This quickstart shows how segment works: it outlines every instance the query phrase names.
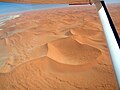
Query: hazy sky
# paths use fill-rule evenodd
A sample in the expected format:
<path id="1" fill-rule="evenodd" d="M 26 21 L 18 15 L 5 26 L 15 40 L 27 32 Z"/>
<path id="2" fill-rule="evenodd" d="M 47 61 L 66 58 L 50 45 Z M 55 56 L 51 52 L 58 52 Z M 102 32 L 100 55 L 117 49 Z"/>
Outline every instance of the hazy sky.
<path id="1" fill-rule="evenodd" d="M 120 3 L 120 0 L 103 0 L 107 3 Z"/>
<path id="2" fill-rule="evenodd" d="M 70 5 L 64 4 L 26 4 L 14 3 L 10 3 L 0 2 L 0 14 L 7 14 L 16 12 L 20 12 L 34 10 L 39 10 L 52 8 L 61 7 L 65 7 Z"/>
<path id="3" fill-rule="evenodd" d="M 0 2 L 0 14 L 6 14 L 14 12 L 20 12 L 24 11 L 35 10 L 40 9 L 38 10 L 43 9 L 45 9 L 59 7 L 65 7 L 70 5 L 64 4 L 53 4 L 55 5 L 51 4 L 46 5 L 48 4 L 46 4 L 42 5 L 44 4 L 37 5 L 23 4 L 10 3 L 6 3 Z M 120 3 L 120 0 L 105 0 L 106 3 Z"/>

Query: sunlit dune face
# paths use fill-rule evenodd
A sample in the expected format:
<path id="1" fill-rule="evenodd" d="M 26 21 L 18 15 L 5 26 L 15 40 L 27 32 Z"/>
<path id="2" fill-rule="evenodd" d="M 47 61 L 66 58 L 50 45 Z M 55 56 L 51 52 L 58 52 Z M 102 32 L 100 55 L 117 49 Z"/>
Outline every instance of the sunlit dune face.
<path id="1" fill-rule="evenodd" d="M 4 20 L 6 20 L 0 28 L 0 43 L 0 90 L 118 90 L 113 68 L 109 55 L 106 42 L 100 22 L 95 10 L 92 6 L 79 6 L 77 7 L 72 7 L 60 8 L 44 10 L 31 11 L 22 13 L 20 15 L 14 16 L 12 14 L 12 19 L 9 19 L 9 16 L 5 16 Z M 119 9 L 115 11 L 118 15 L 118 16 L 114 13 L 112 14 L 118 17 L 120 13 L 117 13 Z M 119 20 L 115 23 L 119 26 Z"/>
<path id="2" fill-rule="evenodd" d="M 101 51 L 99 49 L 92 47 L 88 45 L 79 43 L 73 39 L 70 38 L 67 38 L 63 39 L 54 41 L 49 44 L 48 45 L 48 57 L 49 57 L 58 62 L 61 63 L 72 65 L 81 65 L 86 64 L 95 60 L 97 60 L 97 59 L 101 53 Z"/>

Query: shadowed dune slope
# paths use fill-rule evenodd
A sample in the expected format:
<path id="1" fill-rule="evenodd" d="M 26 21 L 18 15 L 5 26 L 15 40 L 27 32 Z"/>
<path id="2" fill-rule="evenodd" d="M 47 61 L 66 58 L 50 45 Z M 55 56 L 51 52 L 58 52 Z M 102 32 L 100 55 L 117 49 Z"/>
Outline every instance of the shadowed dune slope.
<path id="1" fill-rule="evenodd" d="M 57 41 L 53 41 L 52 43 L 48 44 L 49 49 L 48 50 L 48 54 L 47 56 L 57 61 L 65 64 L 76 65 L 80 65 L 85 64 L 91 62 L 93 61 L 91 60 L 97 60 L 97 58 L 101 53 L 101 51 L 100 50 L 85 44 L 81 44 L 74 40 L 70 38 L 64 38 L 66 39 L 62 39 Z"/>
<path id="2" fill-rule="evenodd" d="M 116 90 L 118 89 L 113 69 L 111 61 L 109 55 L 106 43 L 101 25 L 98 16 L 96 12 L 95 7 L 89 6 L 78 6 L 74 7 L 69 7 L 65 8 L 33 11 L 21 13 L 19 17 L 4 22 L 4 25 L 0 26 L 0 66 L 0 90 Z M 114 21 L 119 32 L 120 30 L 119 25 L 120 21 Z M 119 9 L 112 12 L 119 18 L 118 14 Z M 113 9 L 116 8 L 120 8 L 117 4 Z M 113 7 L 112 5 L 108 8 Z M 116 20 L 115 17 L 112 19 Z"/>

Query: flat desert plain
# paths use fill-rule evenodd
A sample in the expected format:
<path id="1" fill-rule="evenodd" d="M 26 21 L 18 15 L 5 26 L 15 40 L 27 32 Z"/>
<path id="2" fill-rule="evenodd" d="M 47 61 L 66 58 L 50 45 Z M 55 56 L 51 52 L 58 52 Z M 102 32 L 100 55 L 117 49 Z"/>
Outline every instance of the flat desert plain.
<path id="1" fill-rule="evenodd" d="M 71 6 L 73 7 L 59 8 L 43 10 L 39 10 L 20 13 L 16 16 L 1 16 L 0 35 L 0 90 L 118 90 L 117 82 L 115 76 L 113 68 L 108 50 L 103 31 L 98 15 L 94 6 Z M 113 19 L 118 31 L 120 31 L 120 4 L 116 4 L 114 5 L 109 5 L 109 9 Z"/>

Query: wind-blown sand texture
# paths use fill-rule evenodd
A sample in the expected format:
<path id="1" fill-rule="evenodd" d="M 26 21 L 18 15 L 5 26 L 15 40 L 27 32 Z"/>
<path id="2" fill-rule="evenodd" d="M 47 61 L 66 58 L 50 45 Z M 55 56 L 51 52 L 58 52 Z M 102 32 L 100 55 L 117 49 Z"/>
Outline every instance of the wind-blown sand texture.
<path id="1" fill-rule="evenodd" d="M 6 21 L 4 25 L 0 26 L 1 31 L 0 32 L 0 90 L 118 90 L 117 85 L 113 69 L 108 51 L 102 28 L 100 22 L 99 18 L 95 9 L 95 7 L 89 6 L 75 6 L 77 7 L 72 7 L 57 9 L 53 9 L 37 11 L 27 12 L 23 13 L 18 17 L 11 20 Z M 112 18 L 116 21 L 115 17 L 120 18 L 119 13 L 119 9 L 115 10 L 113 9 L 120 8 L 120 5 L 111 6 L 114 11 L 110 12 L 116 16 Z M 120 22 L 119 20 L 115 23 L 119 31 L 120 29 Z"/>

